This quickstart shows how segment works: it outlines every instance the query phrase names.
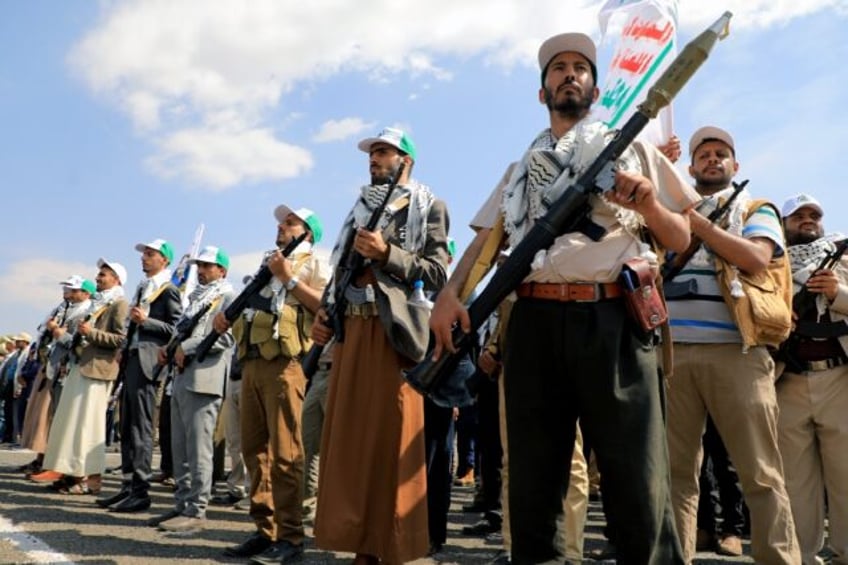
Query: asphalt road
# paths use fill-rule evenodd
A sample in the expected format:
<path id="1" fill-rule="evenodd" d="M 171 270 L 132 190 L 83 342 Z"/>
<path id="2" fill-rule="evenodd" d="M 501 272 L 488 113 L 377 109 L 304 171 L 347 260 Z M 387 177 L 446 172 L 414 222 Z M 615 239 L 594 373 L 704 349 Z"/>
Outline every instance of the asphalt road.
<path id="1" fill-rule="evenodd" d="M 0 564 L 39 563 L 120 564 L 156 564 L 169 565 L 246 562 L 222 557 L 223 548 L 242 542 L 254 529 L 246 512 L 230 508 L 211 507 L 208 513 L 206 530 L 189 536 L 168 535 L 146 526 L 145 521 L 168 510 L 172 504 L 172 492 L 166 487 L 157 484 L 151 492 L 153 504 L 149 511 L 127 515 L 110 513 L 96 506 L 92 495 L 74 496 L 62 495 L 27 480 L 13 469 L 32 460 L 31 452 L 0 448 Z M 455 488 L 449 526 L 449 538 L 444 550 L 432 558 L 418 560 L 414 564 L 452 563 L 473 565 L 489 563 L 499 555 L 501 539 L 496 535 L 486 539 L 461 536 L 461 528 L 476 521 L 478 516 L 461 513 L 461 506 L 471 501 L 471 488 Z M 329 553 L 315 548 L 311 538 L 311 528 L 307 528 L 307 539 L 304 563 L 325 564 L 350 563 L 351 555 Z M 586 551 L 603 547 L 603 515 L 598 505 L 592 503 L 587 527 Z M 752 563 L 751 558 L 721 558 L 712 554 L 699 554 L 696 564 Z M 116 492 L 119 482 L 117 475 L 106 475 L 104 479 L 104 492 Z M 107 455 L 107 465 L 118 465 L 120 455 L 112 453 Z M 588 561 L 584 563 L 608 564 L 614 561 Z"/>

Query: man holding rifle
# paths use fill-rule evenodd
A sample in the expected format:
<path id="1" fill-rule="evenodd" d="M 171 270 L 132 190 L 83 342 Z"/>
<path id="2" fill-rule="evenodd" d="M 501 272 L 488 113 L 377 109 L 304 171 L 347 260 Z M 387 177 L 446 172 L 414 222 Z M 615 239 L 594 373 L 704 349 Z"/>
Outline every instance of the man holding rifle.
<path id="1" fill-rule="evenodd" d="M 788 282 L 782 229 L 776 208 L 765 200 L 755 200 L 743 189 L 715 224 L 706 219 L 715 208 L 723 206 L 733 192 L 732 181 L 739 168 L 734 141 L 727 131 L 708 125 L 695 131 L 689 143 L 690 164 L 689 171 L 704 201 L 690 215 L 693 239 L 702 243 L 687 260 L 678 275 L 664 283 L 674 344 L 674 373 L 668 388 L 668 439 L 671 464 L 672 493 L 677 529 L 687 562 L 695 556 L 702 442 L 707 415 L 711 416 L 739 476 L 744 498 L 750 510 L 753 558 L 757 563 L 796 564 L 801 562 L 783 476 L 783 468 L 777 442 L 777 403 L 774 385 L 774 363 L 767 348 L 776 346 L 788 335 L 790 314 L 788 302 L 789 290 L 780 287 Z M 742 555 L 741 541 L 734 534 L 718 540 L 718 551 L 728 555 Z"/>
<path id="2" fill-rule="evenodd" d="M 407 304 L 415 282 L 423 281 L 425 291 L 439 290 L 446 280 L 448 215 L 445 204 L 434 196 L 428 187 L 409 178 L 417 154 L 409 136 L 397 128 L 386 128 L 375 137 L 362 140 L 357 147 L 367 153 L 371 177 L 346 220 L 330 260 L 334 270 L 334 292 L 329 293 L 336 304 L 347 302 L 337 321 L 326 319 L 327 303 L 319 314 L 323 323 L 313 325 L 315 343 L 325 345 L 336 332 L 337 341 L 334 347 L 321 447 L 321 461 L 315 531 L 317 545 L 321 548 L 356 553 L 355 564 L 404 563 L 426 555 L 429 549 L 427 512 L 423 398 L 401 379 L 401 370 L 422 360 L 428 339 L 428 307 Z M 344 273 L 354 263 L 361 265 L 355 273 Z M 341 289 L 342 280 L 351 281 Z"/>
<path id="3" fill-rule="evenodd" d="M 202 529 L 212 486 L 214 442 L 214 434 L 231 360 L 231 348 L 234 342 L 231 331 L 220 335 L 210 352 L 201 362 L 193 359 L 196 347 L 206 335 L 214 331 L 212 324 L 213 317 L 233 300 L 234 291 L 226 277 L 230 262 L 229 257 L 223 249 L 207 245 L 197 256 L 189 259 L 189 263 L 197 266 L 198 285 L 189 296 L 186 308 L 175 326 L 175 333 L 168 345 L 159 351 L 159 367 L 173 366 L 173 389 L 171 397 L 171 440 L 174 476 L 176 484 L 175 505 L 170 511 L 152 520 L 149 525 L 158 525 L 159 529 L 172 532 L 193 532 Z"/>
<path id="4" fill-rule="evenodd" d="M 282 204 L 274 212 L 278 225 L 276 242 L 277 248 L 264 259 L 270 271 L 270 281 L 247 298 L 244 309 L 233 322 L 233 332 L 238 350 L 238 360 L 242 364 L 241 417 L 242 452 L 250 477 L 250 513 L 257 530 L 241 544 L 224 550 L 225 555 L 232 557 L 251 557 L 255 563 L 285 563 L 302 557 L 304 534 L 302 518 L 304 456 L 301 435 L 301 417 L 306 381 L 299 359 L 310 348 L 309 330 L 327 280 L 324 267 L 314 253 L 313 246 L 321 240 L 322 226 L 314 212 L 305 208 L 294 210 Z M 215 331 L 223 333 L 231 326 L 224 311 L 214 318 Z M 281 251 L 284 247 L 288 253 L 287 258 Z"/>
<path id="5" fill-rule="evenodd" d="M 848 328 L 845 321 L 848 316 L 848 262 L 837 254 L 845 249 L 824 236 L 822 207 L 812 195 L 800 194 L 786 201 L 782 213 L 796 293 L 795 324 L 792 335 L 785 346 L 789 348 L 784 357 L 786 368 L 777 383 L 779 445 L 783 459 L 786 482 L 804 565 L 823 562 L 815 556 L 823 546 L 825 514 L 829 521 L 829 546 L 834 553 L 834 563 L 848 563 L 848 431 L 845 424 L 848 407 Z"/>
<path id="6" fill-rule="evenodd" d="M 614 187 L 603 197 L 591 195 L 589 217 L 595 228 L 558 234 L 552 246 L 539 252 L 518 291 L 507 333 L 504 382 L 509 456 L 509 500 L 513 563 L 562 563 L 566 558 L 564 541 L 556 525 L 563 520 L 562 494 L 566 491 L 578 417 L 583 431 L 594 447 L 617 532 L 617 550 L 622 562 L 665 565 L 684 562 L 675 533 L 668 486 L 668 462 L 664 429 L 661 382 L 657 367 L 653 334 L 628 316 L 618 278 L 624 262 L 638 256 L 653 258 L 643 236 L 645 229 L 665 248 L 680 251 L 689 244 L 689 222 L 685 213 L 699 198 L 657 148 L 636 142 L 617 160 Z M 558 195 L 550 193 L 561 173 L 577 178 L 594 161 L 611 138 L 605 125 L 586 118 L 598 96 L 595 46 L 588 35 L 567 32 L 547 39 L 537 53 L 542 79 L 537 100 L 548 108 L 550 126 L 538 135 L 511 174 L 500 183 L 471 224 L 480 229 L 436 303 L 430 322 L 437 341 L 435 356 L 452 347 L 451 328 L 457 321 L 467 333 L 471 321 L 457 297 L 493 228 L 502 220 L 511 247 L 515 248 Z M 599 236 L 598 225 L 607 231 Z"/>
<path id="7" fill-rule="evenodd" d="M 151 501 L 149 494 L 153 448 L 153 415 L 159 376 L 153 372 L 157 364 L 159 348 L 166 344 L 172 335 L 174 326 L 183 311 L 180 292 L 171 282 L 171 271 L 167 268 L 173 259 L 173 249 L 170 243 L 162 239 L 156 239 L 148 243 L 139 243 L 134 248 L 141 253 L 141 264 L 145 277 L 139 284 L 130 307 L 126 346 L 121 354 L 126 358 L 121 360 L 123 384 L 121 400 L 121 467 L 123 479 L 120 491 L 110 497 L 98 499 L 97 504 L 114 512 L 130 513 L 143 511 L 150 507 Z"/>

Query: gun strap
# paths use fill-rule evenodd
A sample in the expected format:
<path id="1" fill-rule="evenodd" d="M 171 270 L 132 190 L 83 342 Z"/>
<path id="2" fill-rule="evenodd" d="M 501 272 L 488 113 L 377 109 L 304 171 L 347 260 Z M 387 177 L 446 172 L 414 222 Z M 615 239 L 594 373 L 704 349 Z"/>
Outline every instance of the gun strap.
<path id="1" fill-rule="evenodd" d="M 149 304 L 155 301 L 171 284 L 170 282 L 166 282 L 150 295 L 147 299 L 142 299 Z"/>
<path id="2" fill-rule="evenodd" d="M 503 216 L 499 214 L 496 222 L 492 227 L 490 232 L 476 261 L 470 270 L 467 278 L 459 295 L 460 302 L 465 303 L 479 283 L 484 278 L 491 268 L 500 251 L 505 234 Z"/>

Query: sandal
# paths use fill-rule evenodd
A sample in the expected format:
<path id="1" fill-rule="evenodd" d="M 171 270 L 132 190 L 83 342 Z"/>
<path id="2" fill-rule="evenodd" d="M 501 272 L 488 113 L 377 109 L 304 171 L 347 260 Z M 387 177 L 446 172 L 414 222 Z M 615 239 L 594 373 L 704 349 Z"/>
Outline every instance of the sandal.
<path id="1" fill-rule="evenodd" d="M 64 475 L 59 479 L 52 482 L 48 487 L 49 489 L 60 492 L 64 488 L 66 488 L 74 484 L 76 480 L 74 477 Z"/>
<path id="2" fill-rule="evenodd" d="M 81 481 L 73 484 L 65 488 L 59 490 L 60 494 L 77 495 L 99 494 L 100 490 L 99 488 L 95 490 L 89 487 L 85 481 Z"/>

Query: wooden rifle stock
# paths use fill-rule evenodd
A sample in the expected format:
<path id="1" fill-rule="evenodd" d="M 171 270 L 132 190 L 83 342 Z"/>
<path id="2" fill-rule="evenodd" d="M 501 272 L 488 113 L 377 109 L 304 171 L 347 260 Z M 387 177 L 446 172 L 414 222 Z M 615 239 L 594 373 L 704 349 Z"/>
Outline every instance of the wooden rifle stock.
<path id="1" fill-rule="evenodd" d="M 355 225 L 354 230 L 350 235 L 348 250 L 340 262 L 345 265 L 341 268 L 342 272 L 335 285 L 335 298 L 333 303 L 328 304 L 329 294 L 325 292 L 321 306 L 326 312 L 328 321 L 332 324 L 337 342 L 342 342 L 344 338 L 343 318 L 347 306 L 346 289 L 353 281 L 354 277 L 358 275 L 364 265 L 365 259 L 361 254 L 350 248 L 355 234 Z M 386 207 L 405 170 L 405 163 L 401 162 L 380 205 L 372 213 L 365 227 L 366 231 L 375 231 Z M 319 359 L 324 349 L 324 345 L 313 344 L 309 351 L 302 360 L 301 365 L 306 377 L 310 379 L 317 369 Z"/>
<path id="2" fill-rule="evenodd" d="M 263 264 L 251 280 L 242 291 L 224 311 L 224 316 L 228 323 L 232 324 L 244 311 L 252 297 L 260 292 L 270 281 L 273 275 L 267 264 Z M 203 340 L 199 345 L 195 353 L 195 357 L 198 362 L 202 362 L 218 339 L 220 334 L 213 330 Z M 298 246 L 307 236 L 309 232 L 305 232 L 291 241 L 282 251 L 283 257 L 289 257 Z"/>
<path id="3" fill-rule="evenodd" d="M 690 244 L 687 249 L 680 253 L 676 254 L 662 265 L 661 276 L 663 283 L 667 283 L 674 279 L 681 271 L 703 243 L 702 239 L 692 234 Z M 713 224 L 720 223 L 729 211 L 733 202 L 750 181 L 746 180 L 741 183 L 732 182 L 733 191 L 726 201 L 710 213 L 706 219 Z"/>

